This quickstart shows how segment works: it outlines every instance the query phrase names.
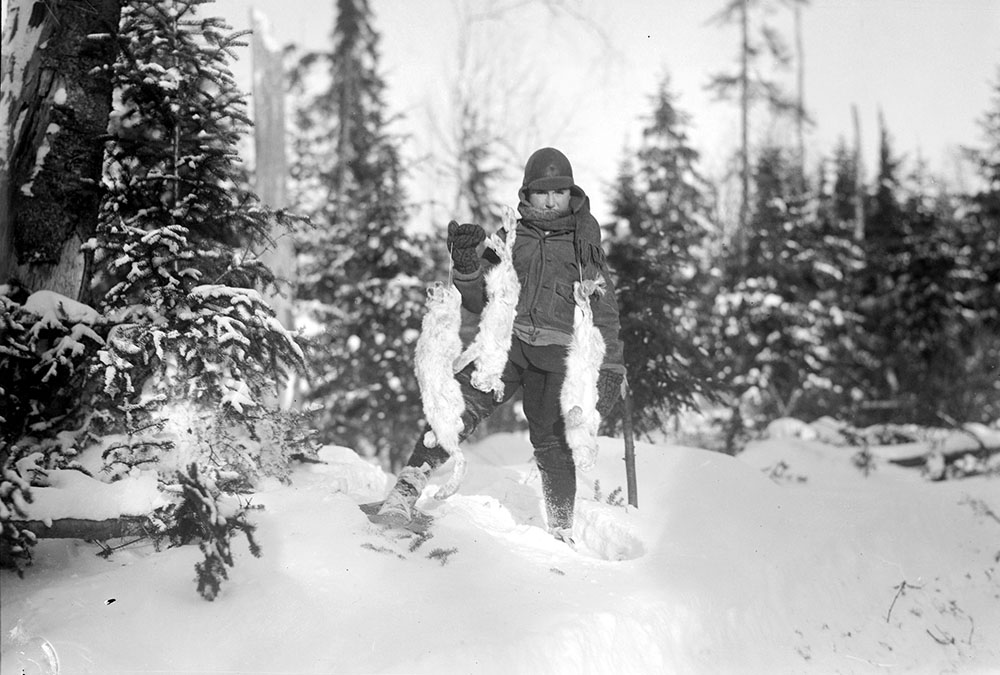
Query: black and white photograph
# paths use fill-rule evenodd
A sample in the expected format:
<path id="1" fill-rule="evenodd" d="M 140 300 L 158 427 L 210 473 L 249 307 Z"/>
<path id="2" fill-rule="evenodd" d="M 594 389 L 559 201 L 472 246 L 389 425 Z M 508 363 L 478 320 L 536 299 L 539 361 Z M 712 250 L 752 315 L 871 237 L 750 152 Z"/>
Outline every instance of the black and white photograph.
<path id="1" fill-rule="evenodd" d="M 2 0 L 0 74 L 0 675 L 1000 675 L 1000 3 L 996 0 Z"/>

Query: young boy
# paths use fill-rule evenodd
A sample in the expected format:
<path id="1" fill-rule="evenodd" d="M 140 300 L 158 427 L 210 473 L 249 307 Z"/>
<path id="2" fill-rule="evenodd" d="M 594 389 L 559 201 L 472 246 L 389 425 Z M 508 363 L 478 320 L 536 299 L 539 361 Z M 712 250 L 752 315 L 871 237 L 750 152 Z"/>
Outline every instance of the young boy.
<path id="1" fill-rule="evenodd" d="M 479 391 L 470 384 L 474 363 L 456 374 L 466 405 L 462 441 L 498 406 L 521 389 L 534 455 L 541 475 L 549 532 L 556 538 L 571 544 L 576 483 L 574 459 L 565 436 L 565 425 L 560 408 L 560 392 L 565 378 L 567 356 L 574 325 L 574 282 L 603 277 L 607 292 L 592 298 L 593 321 L 603 337 L 606 352 L 598 376 L 598 412 L 604 417 L 621 397 L 624 368 L 618 309 L 614 289 L 600 241 L 600 227 L 589 211 L 589 197 L 574 183 L 571 164 L 564 153 L 548 146 L 533 153 L 527 161 L 519 196 L 519 216 L 512 254 L 520 288 L 506 366 L 502 376 L 504 399 L 496 402 L 492 393 Z M 486 303 L 483 262 L 478 249 L 486 235 L 479 224 L 459 224 L 452 220 L 448 228 L 448 244 L 454 267 L 454 284 L 461 293 L 463 308 L 480 315 Z M 448 459 L 448 453 L 439 447 L 426 447 L 422 435 L 375 520 L 401 525 L 411 521 L 413 506 L 426 484 L 430 473 Z M 486 263 L 498 262 L 490 250 L 485 258 Z"/>

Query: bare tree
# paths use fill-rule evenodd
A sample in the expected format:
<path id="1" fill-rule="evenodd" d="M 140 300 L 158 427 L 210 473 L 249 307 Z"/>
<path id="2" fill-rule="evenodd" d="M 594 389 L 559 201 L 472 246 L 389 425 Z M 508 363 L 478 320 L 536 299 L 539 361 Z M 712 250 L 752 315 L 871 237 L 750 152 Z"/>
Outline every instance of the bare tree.
<path id="1" fill-rule="evenodd" d="M 610 39 L 600 25 L 578 9 L 577 4 L 566 0 L 511 0 L 507 2 L 454 2 L 455 15 L 458 26 L 454 68 L 447 76 L 450 90 L 448 110 L 435 106 L 429 113 L 433 147 L 427 148 L 425 170 L 429 172 L 437 190 L 448 190 L 441 198 L 434 197 L 435 205 L 443 205 L 449 216 L 434 221 L 468 217 L 486 222 L 497 221 L 501 205 L 508 202 L 510 195 L 497 193 L 497 185 L 515 177 L 528 153 L 542 144 L 558 143 L 569 131 L 576 109 L 565 99 L 550 92 L 538 66 L 538 57 L 546 53 L 544 39 L 592 40 L 595 58 L 605 63 L 617 63 Z M 546 30 L 536 38 L 523 28 L 534 22 L 524 20 L 527 14 L 561 30 Z"/>
<path id="2" fill-rule="evenodd" d="M 749 218 L 751 161 L 750 150 L 751 110 L 755 102 L 765 103 L 773 115 L 790 117 L 802 128 L 808 121 L 803 101 L 802 84 L 805 72 L 801 70 L 802 47 L 800 36 L 796 34 L 799 56 L 799 89 L 797 97 L 789 94 L 773 74 L 788 69 L 793 61 L 790 51 L 778 30 L 765 20 L 760 22 L 757 30 L 752 30 L 751 11 L 756 7 L 763 10 L 768 9 L 768 0 L 726 0 L 725 7 L 709 20 L 718 25 L 738 24 L 740 33 L 740 47 L 735 72 L 718 73 L 712 76 L 707 86 L 720 99 L 737 98 L 739 107 L 741 133 L 738 169 L 741 189 L 738 226 L 735 237 L 735 250 L 741 261 L 745 251 L 746 228 Z M 809 0 L 781 0 L 797 8 Z M 764 75 L 764 67 L 772 69 L 770 75 Z"/>
<path id="3" fill-rule="evenodd" d="M 801 174 L 804 170 L 806 157 L 805 148 L 805 129 L 807 122 L 804 93 L 805 71 L 804 58 L 805 60 L 802 25 L 802 6 L 809 0 L 792 0 L 792 7 L 794 19 L 794 28 L 796 51 L 796 86 L 797 102 L 795 114 L 798 148 L 798 160 Z"/>

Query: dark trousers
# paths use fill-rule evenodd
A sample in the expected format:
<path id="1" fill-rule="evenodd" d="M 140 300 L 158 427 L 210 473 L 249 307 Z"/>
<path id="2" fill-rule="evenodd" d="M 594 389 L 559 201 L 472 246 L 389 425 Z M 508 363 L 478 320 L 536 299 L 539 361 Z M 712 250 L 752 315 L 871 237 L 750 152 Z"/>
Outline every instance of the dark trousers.
<path id="1" fill-rule="evenodd" d="M 455 375 L 460 384 L 466 407 L 463 417 L 464 427 L 459 439 L 464 441 L 500 405 L 508 400 L 521 388 L 524 412 L 528 422 L 530 439 L 541 476 L 550 526 L 571 527 L 576 488 L 576 476 L 572 453 L 565 439 L 565 428 L 560 409 L 560 394 L 565 375 L 566 347 L 556 345 L 539 347 L 525 344 L 514 337 L 503 376 L 504 394 L 502 401 L 496 401 L 492 392 L 482 392 L 471 386 L 473 363 Z M 421 434 L 407 463 L 411 467 L 429 466 L 433 470 L 448 460 L 448 453 L 440 447 L 426 447 Z"/>

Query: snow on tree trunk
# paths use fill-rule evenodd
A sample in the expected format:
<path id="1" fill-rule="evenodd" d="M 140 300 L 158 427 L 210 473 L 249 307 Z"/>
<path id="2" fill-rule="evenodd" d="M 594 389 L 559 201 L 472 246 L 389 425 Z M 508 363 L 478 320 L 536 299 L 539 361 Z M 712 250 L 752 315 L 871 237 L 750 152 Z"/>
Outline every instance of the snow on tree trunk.
<path id="1" fill-rule="evenodd" d="M 52 290 L 82 300 L 89 276 L 89 261 L 80 250 L 80 244 L 91 237 L 96 227 L 104 140 L 111 108 L 112 88 L 108 67 L 115 57 L 113 40 L 120 16 L 121 0 L 94 0 L 90 2 L 11 0 L 4 27 L 2 76 L 3 92 L 0 107 L 0 279 L 16 275 L 28 288 Z"/>
<path id="2" fill-rule="evenodd" d="M 288 204 L 286 177 L 288 173 L 286 155 L 285 96 L 284 70 L 280 46 L 274 42 L 266 16 L 255 10 L 251 14 L 253 30 L 252 52 L 253 62 L 253 100 L 255 156 L 255 189 L 262 202 L 275 209 L 286 208 Z M 294 330 L 294 315 L 292 307 L 297 271 L 293 237 L 290 232 L 277 231 L 277 226 L 272 226 L 271 247 L 262 253 L 261 259 L 280 281 L 278 290 L 268 289 L 267 297 L 283 327 Z M 281 401 L 282 408 L 291 408 L 296 387 L 294 377 L 290 377 Z"/>
<path id="3" fill-rule="evenodd" d="M 266 17 L 255 10 L 252 14 L 253 26 L 253 87 L 255 162 L 255 189 L 262 202 L 275 209 L 288 207 L 286 181 L 287 173 L 285 119 L 284 75 L 280 46 L 274 43 Z M 287 233 L 275 231 L 272 235 L 275 245 L 262 255 L 265 264 L 283 281 L 293 282 L 296 275 L 295 256 L 292 236 Z M 292 328 L 291 290 L 281 292 L 280 297 L 269 297 L 280 319 L 287 328 Z"/>

